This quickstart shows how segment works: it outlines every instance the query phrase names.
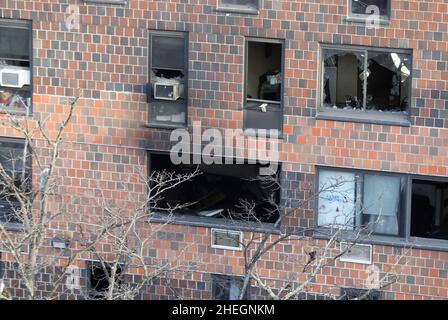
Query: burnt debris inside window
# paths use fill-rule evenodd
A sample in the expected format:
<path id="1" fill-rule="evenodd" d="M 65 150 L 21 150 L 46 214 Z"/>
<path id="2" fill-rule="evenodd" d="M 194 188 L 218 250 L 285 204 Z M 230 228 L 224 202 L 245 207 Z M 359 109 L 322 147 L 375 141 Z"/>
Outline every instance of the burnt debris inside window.
<path id="1" fill-rule="evenodd" d="M 381 291 L 375 290 L 371 290 L 352 288 L 341 288 L 341 300 L 381 300 Z"/>
<path id="2" fill-rule="evenodd" d="M 112 266 L 108 263 L 104 263 L 104 268 L 101 262 L 92 262 L 92 261 L 87 264 L 88 268 L 89 292 L 89 297 L 93 299 L 104 299 L 106 294 L 109 289 L 112 275 Z M 114 280 L 116 285 L 120 287 L 122 280 L 122 270 L 120 265 L 117 265 L 117 270 L 115 271 L 115 275 Z"/>
<path id="3" fill-rule="evenodd" d="M 411 85 L 411 54 L 391 51 L 385 51 L 354 49 L 323 49 L 324 60 L 322 101 L 324 107 L 337 109 L 352 110 L 371 110 L 383 112 L 406 113 L 409 109 Z"/>
<path id="4" fill-rule="evenodd" d="M 413 180 L 412 185 L 411 225 L 411 236 L 425 238 L 448 240 L 448 182 L 429 181 L 419 180 Z"/>
<path id="5" fill-rule="evenodd" d="M 21 216 L 21 203 L 18 198 L 30 196 L 32 191 L 31 184 L 31 153 L 28 147 L 25 150 L 25 144 L 23 140 L 5 138 L 0 140 L 0 163 L 3 169 L 3 173 L 0 177 L 0 222 L 20 223 L 22 221 Z M 14 185 L 10 182 L 13 181 Z"/>
<path id="6" fill-rule="evenodd" d="M 182 33 L 162 32 L 150 32 L 150 70 L 149 101 L 151 110 L 150 115 L 150 123 L 185 125 L 186 122 L 187 94 L 187 65 L 186 67 L 187 51 L 186 34 Z"/>
<path id="7" fill-rule="evenodd" d="M 377 13 L 382 17 L 390 17 L 390 0 L 351 0 L 351 15 L 369 15 Z"/>
<path id="8" fill-rule="evenodd" d="M 32 88 L 31 65 L 31 23 L 27 21 L 18 21 L 7 19 L 0 19 L 0 111 L 16 111 L 25 112 L 31 106 Z"/>
<path id="9" fill-rule="evenodd" d="M 157 203 L 151 206 L 162 212 L 180 205 L 191 204 L 174 213 L 187 214 L 206 217 L 227 218 L 250 221 L 258 221 L 272 223 L 278 219 L 279 188 L 277 182 L 277 173 L 273 176 L 259 176 L 260 164 L 225 164 L 199 165 L 200 174 L 187 181 L 180 184 L 175 187 L 164 192 Z M 161 154 L 150 154 L 150 170 L 152 175 L 167 172 L 178 174 L 190 173 L 196 171 L 197 165 L 175 165 L 171 163 L 169 155 Z M 253 209 L 250 213 L 243 204 L 253 204 Z"/>

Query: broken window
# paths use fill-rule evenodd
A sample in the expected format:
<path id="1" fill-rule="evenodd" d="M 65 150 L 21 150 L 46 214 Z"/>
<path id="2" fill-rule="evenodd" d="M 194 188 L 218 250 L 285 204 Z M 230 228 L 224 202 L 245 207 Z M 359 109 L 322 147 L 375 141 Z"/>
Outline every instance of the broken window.
<path id="1" fill-rule="evenodd" d="M 360 48 L 323 48 L 323 84 L 322 97 L 323 107 L 348 110 L 372 110 L 384 112 L 405 113 L 409 110 L 411 87 L 411 54 L 403 52 L 388 50 L 367 50 Z"/>
<path id="2" fill-rule="evenodd" d="M 241 9 L 258 10 L 259 6 L 259 0 L 220 0 L 220 2 L 219 7 L 225 9 Z"/>
<path id="3" fill-rule="evenodd" d="M 106 294 L 109 289 L 112 275 L 112 268 L 115 264 L 104 263 L 104 268 L 101 262 L 95 262 L 91 261 L 87 263 L 88 268 L 89 292 L 89 297 L 93 299 L 104 299 Z M 114 280 L 117 286 L 121 286 L 122 271 L 121 266 L 117 264 L 117 270 L 115 271 L 115 275 Z"/>
<path id="4" fill-rule="evenodd" d="M 180 205 L 191 204 L 175 213 L 206 217 L 227 218 L 250 221 L 258 221 L 272 223 L 278 219 L 279 188 L 276 182 L 278 173 L 271 177 L 259 176 L 261 164 L 223 164 L 199 165 L 200 174 L 189 181 L 184 182 L 171 189 L 164 192 L 157 203 L 152 206 L 162 212 Z M 151 174 L 166 172 L 171 172 L 182 174 L 196 171 L 197 165 L 173 165 L 168 154 L 158 154 L 152 153 L 150 157 L 150 170 Z M 243 202 L 253 205 L 250 212 L 243 206 Z"/>
<path id="5" fill-rule="evenodd" d="M 323 169 L 319 171 L 318 208 L 318 226 L 335 227 L 347 229 L 365 228 L 376 234 L 396 236 L 401 235 L 402 225 L 401 219 L 405 194 L 405 179 L 397 175 L 389 175 L 358 172 Z"/>
<path id="6" fill-rule="evenodd" d="M 187 35 L 184 33 L 155 31 L 150 33 L 150 47 L 149 76 L 150 80 L 149 85 L 150 121 L 151 124 L 173 125 L 184 126 L 187 120 L 188 82 L 187 72 L 188 68 L 187 64 L 188 48 Z"/>
<path id="7" fill-rule="evenodd" d="M 212 274 L 212 293 L 213 299 L 218 300 L 239 300 L 239 296 L 240 296 L 243 285 L 243 279 L 239 277 L 222 275 Z"/>
<path id="8" fill-rule="evenodd" d="M 351 5 L 350 11 L 350 15 L 355 16 L 368 16 L 373 14 L 377 14 L 383 18 L 390 18 L 390 0 L 348 0 Z"/>
<path id="9" fill-rule="evenodd" d="M 31 191 L 31 154 L 29 148 L 25 149 L 25 144 L 23 139 L 2 138 L 0 141 L 0 163 L 7 177 L 0 174 L 0 222 L 19 223 L 21 222 L 20 213 L 21 215 L 21 203 L 18 197 L 30 195 Z M 13 181 L 14 185 L 10 182 Z"/>
<path id="10" fill-rule="evenodd" d="M 32 39 L 31 23 L 27 21 L 18 21 L 6 19 L 0 19 L 0 111 L 26 112 L 27 108 L 31 107 L 32 89 L 32 65 L 31 61 L 32 51 L 31 47 Z"/>
<path id="11" fill-rule="evenodd" d="M 274 40 L 270 41 L 266 40 L 252 39 L 246 42 L 246 96 L 244 125 L 246 129 L 263 129 L 281 131 L 283 112 L 282 113 L 283 77 L 283 42 Z"/>
<path id="12" fill-rule="evenodd" d="M 412 187 L 411 221 L 411 236 L 424 238 L 448 240 L 448 182 L 420 180 L 412 180 Z"/>

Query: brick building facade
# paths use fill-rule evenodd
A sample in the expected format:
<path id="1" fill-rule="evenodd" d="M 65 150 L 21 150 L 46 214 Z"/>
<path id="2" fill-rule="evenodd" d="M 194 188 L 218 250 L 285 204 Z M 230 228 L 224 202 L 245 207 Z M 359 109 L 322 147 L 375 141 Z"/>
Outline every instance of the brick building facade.
<path id="1" fill-rule="evenodd" d="M 341 288 L 364 288 L 369 266 L 373 265 L 385 272 L 394 265 L 397 254 L 406 250 L 408 258 L 396 283 L 382 290 L 382 299 L 439 299 L 448 297 L 448 240 L 439 229 L 445 226 L 448 162 L 448 4 L 445 0 L 413 1 L 396 0 L 384 1 L 388 6 L 378 28 L 368 28 L 362 15 L 355 15 L 351 0 L 296 1 L 283 0 L 242 1 L 246 6 L 227 6 L 219 0 L 128 1 L 121 4 L 63 0 L 28 1 L 0 0 L 0 17 L 3 26 L 13 21 L 32 21 L 32 54 L 28 66 L 32 71 L 32 114 L 27 117 L 31 123 L 49 117 L 49 128 L 53 134 L 67 109 L 67 98 L 75 95 L 78 88 L 83 89 L 74 117 L 66 132 L 67 143 L 57 172 L 61 178 L 59 201 L 54 203 L 56 209 L 66 204 L 67 215 L 53 226 L 54 235 L 74 236 L 73 221 L 99 212 L 86 195 L 90 189 L 101 188 L 107 198 L 126 203 L 129 191 L 138 199 L 145 199 L 145 184 L 129 181 L 129 173 L 147 172 L 152 152 L 170 151 L 170 131 L 181 125 L 183 121 L 173 121 L 173 115 L 157 114 L 160 107 L 150 96 L 148 82 L 165 68 L 149 57 L 156 57 L 156 43 L 165 36 L 177 39 L 167 45 L 182 46 L 185 57 L 176 70 L 183 75 L 184 103 L 171 103 L 170 108 L 180 108 L 190 129 L 194 121 L 200 121 L 203 128 L 241 129 L 253 126 L 248 102 L 267 101 L 268 111 L 255 116 L 279 118 L 271 127 L 280 131 L 280 136 L 269 138 L 278 140 L 280 151 L 281 210 L 292 211 L 285 226 L 292 228 L 312 227 L 319 222 L 316 205 L 312 202 L 298 208 L 298 204 L 309 196 L 308 188 L 319 183 L 319 172 L 330 170 L 360 175 L 371 175 L 388 173 L 402 181 L 405 190 L 395 233 L 372 237 L 372 265 L 338 261 L 319 275 L 308 290 L 310 299 L 324 293 L 341 294 Z M 219 219 L 197 219 L 193 222 L 184 219 L 166 227 L 154 242 L 154 256 L 169 257 L 187 247 L 190 258 L 199 262 L 196 272 L 169 280 L 171 289 L 166 286 L 167 279 L 159 279 L 142 291 L 141 298 L 149 299 L 182 297 L 196 299 L 213 298 L 212 274 L 239 275 L 243 272 L 244 260 L 240 251 L 210 248 L 212 227 L 225 228 Z M 361 92 L 362 98 L 352 94 L 346 108 L 340 105 L 344 89 L 327 78 L 331 68 L 343 68 L 366 72 L 366 55 L 388 57 L 368 65 L 373 80 L 376 70 L 390 69 L 390 57 L 402 57 L 395 75 L 400 76 L 399 95 L 388 94 L 387 109 L 358 111 L 359 103 L 365 108 L 377 98 L 361 76 L 343 78 L 340 83 L 357 82 L 348 92 Z M 284 280 L 300 273 L 308 248 L 325 244 L 325 238 L 311 237 L 307 241 L 280 244 L 259 262 L 258 270 L 261 276 L 281 286 Z M 282 78 L 280 95 L 273 98 L 266 93 L 275 83 L 260 83 L 256 94 L 248 93 L 249 64 L 256 60 L 253 56 L 246 58 L 253 42 L 257 52 L 256 43 L 270 43 L 263 48 L 266 58 L 281 47 L 278 73 Z M 436 237 L 414 229 L 415 218 L 412 207 L 413 188 L 418 185 L 439 192 L 442 199 L 437 222 L 431 222 L 441 235 Z M 71 30 L 66 26 L 68 5 L 77 5 L 80 18 L 79 29 Z M 14 282 L 15 272 L 6 252 L 2 252 L 6 278 Z M 20 137 L 3 124 L 0 128 L 0 137 Z M 85 260 L 80 260 L 81 290 L 86 284 Z M 139 274 L 131 272 L 124 277 L 131 282 L 138 282 Z M 263 297 L 261 291 L 253 288 L 251 298 Z M 13 293 L 19 298 L 24 295 L 18 284 Z M 48 276 L 44 273 L 41 280 L 44 292 Z M 326 101 L 338 107 L 323 108 Z M 76 293 L 61 298 L 77 298 Z M 58 255 L 58 250 L 53 248 L 51 254 Z M 39 172 L 32 175 L 38 182 Z M 410 75 L 402 66 L 409 66 Z"/>

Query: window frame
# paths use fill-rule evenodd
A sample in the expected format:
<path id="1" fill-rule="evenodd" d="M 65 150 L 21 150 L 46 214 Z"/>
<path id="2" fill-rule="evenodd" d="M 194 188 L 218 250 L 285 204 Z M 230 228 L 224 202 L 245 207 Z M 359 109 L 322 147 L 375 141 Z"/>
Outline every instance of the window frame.
<path id="1" fill-rule="evenodd" d="M 404 196 L 406 196 L 408 189 L 408 182 L 403 175 L 399 173 L 374 171 L 372 170 L 354 169 L 320 166 L 316 166 L 316 171 L 315 186 L 314 190 L 316 195 L 319 194 L 319 182 L 320 172 L 323 170 L 349 173 L 353 173 L 355 177 L 355 204 L 354 202 L 355 211 L 354 215 L 356 216 L 358 212 L 360 203 L 359 202 L 361 197 L 361 204 L 362 204 L 364 189 L 364 175 L 372 175 L 394 177 L 400 178 L 400 184 L 404 183 Z M 381 234 L 371 231 L 371 237 L 388 241 L 396 241 L 396 239 L 400 239 L 406 230 L 406 222 L 407 204 L 406 197 L 404 203 L 402 203 L 402 199 L 403 194 L 400 194 L 400 200 L 398 212 L 398 235 L 393 235 Z M 329 227 L 323 226 L 319 226 L 318 222 L 319 208 L 319 197 L 317 196 L 315 197 L 314 205 L 316 214 L 315 213 L 314 225 L 320 230 L 330 229 Z M 354 223 L 354 230 L 348 229 L 343 230 L 343 234 L 354 234 L 354 232 L 359 225 Z M 361 213 L 361 221 L 363 218 L 364 213 Z M 361 174 L 363 178 L 356 177 Z M 359 181 L 363 181 L 361 185 L 359 185 Z M 359 191 L 361 195 L 357 194 Z"/>
<path id="2" fill-rule="evenodd" d="M 314 191 L 316 195 L 319 190 L 319 170 L 330 170 L 344 172 L 384 175 L 397 176 L 403 179 L 405 184 L 403 193 L 400 200 L 402 209 L 399 213 L 399 225 L 401 229 L 398 236 L 381 235 L 372 233 L 367 239 L 358 239 L 358 243 L 399 246 L 402 247 L 411 247 L 421 249 L 448 251 L 448 240 L 416 237 L 411 236 L 411 223 L 412 213 L 411 209 L 412 193 L 412 181 L 417 180 L 443 182 L 448 183 L 448 177 L 422 175 L 394 172 L 384 172 L 372 170 L 325 166 L 317 165 L 315 172 L 315 182 Z M 314 212 L 314 217 L 313 221 L 315 226 L 313 237 L 318 238 L 327 239 L 331 236 L 331 231 L 329 227 L 318 226 L 318 196 L 313 200 Z M 344 241 L 356 240 L 353 230 L 343 230 L 342 235 L 345 238 Z"/>
<path id="3" fill-rule="evenodd" d="M 233 5 L 225 4 L 224 5 L 223 0 L 218 0 L 216 11 L 229 12 L 247 14 L 251 14 L 258 15 L 260 11 L 262 4 L 262 0 L 256 0 L 257 4 L 255 8 L 244 7 L 244 5 Z"/>
<path id="4" fill-rule="evenodd" d="M 32 193 L 33 176 L 32 159 L 32 150 L 29 145 L 28 148 L 28 157 L 27 161 L 25 165 L 29 166 L 27 176 L 28 174 L 30 178 L 29 185 L 30 189 L 30 193 Z M 5 137 L 0 137 L 0 142 L 20 144 L 24 147 L 25 147 L 26 140 L 21 138 Z M 1 219 L 0 218 L 0 223 L 8 228 L 15 229 L 20 229 L 23 224 L 19 221 L 8 221 Z M 7 216 L 9 212 L 2 212 L 1 216 Z M 0 212 L 6 209 L 0 208 Z"/>
<path id="5" fill-rule="evenodd" d="M 224 301 L 239 300 L 237 299 L 230 299 L 230 297 L 226 299 L 217 299 L 216 296 L 216 287 L 219 283 L 225 283 L 225 285 L 228 285 L 228 290 L 230 295 L 231 285 L 233 284 L 242 285 L 239 289 L 239 295 L 241 294 L 241 290 L 244 282 L 242 277 L 234 275 L 222 274 L 211 273 L 211 284 L 212 298 L 213 300 Z M 249 285 L 245 294 L 244 298 L 247 299 L 250 294 L 250 285 Z"/>
<path id="6" fill-rule="evenodd" d="M 413 88 L 413 81 L 414 53 L 412 49 L 375 47 L 358 45 L 347 45 L 324 43 L 320 43 L 318 62 L 319 62 L 318 73 L 318 78 L 317 109 L 316 118 L 326 120 L 335 120 L 352 122 L 407 126 L 411 126 L 411 111 L 413 103 L 413 98 L 412 94 Z M 392 112 L 381 112 L 378 110 L 370 110 L 366 109 L 367 105 L 366 99 L 368 82 L 366 77 L 363 83 L 363 108 L 359 111 L 347 110 L 324 107 L 323 103 L 324 77 L 325 70 L 324 55 L 325 50 L 334 50 L 344 52 L 359 52 L 364 54 L 364 68 L 367 64 L 368 60 L 368 52 L 394 53 L 410 55 L 410 82 L 408 96 L 408 106 L 405 112 L 401 114 L 395 114 Z"/>
<path id="7" fill-rule="evenodd" d="M 284 118 L 285 85 L 285 47 L 286 41 L 283 39 L 251 37 L 245 37 L 244 44 L 244 74 L 243 79 L 244 83 L 243 88 L 243 131 L 249 130 L 247 131 L 255 130 L 256 133 L 261 128 L 255 128 L 247 127 L 246 123 L 248 114 L 248 110 L 253 110 L 253 107 L 248 106 L 248 102 L 264 103 L 268 104 L 267 110 L 279 113 L 280 121 L 278 135 L 273 136 L 269 135 L 269 130 L 277 130 L 275 129 L 266 129 L 269 137 L 276 138 L 280 138 L 283 132 Z M 249 67 L 248 58 L 249 60 L 249 42 L 269 43 L 281 45 L 281 71 L 282 77 L 280 97 L 280 101 L 275 101 L 259 99 L 247 98 L 248 71 Z M 270 114 L 267 111 L 266 114 Z"/>
<path id="8" fill-rule="evenodd" d="M 188 225 L 205 227 L 210 228 L 215 228 L 223 231 L 228 230 L 231 232 L 247 231 L 260 232 L 270 232 L 275 234 L 280 232 L 280 228 L 275 226 L 275 223 L 267 222 L 249 221 L 234 219 L 227 219 L 212 217 L 185 214 L 181 212 L 168 215 L 162 210 L 154 210 L 150 204 L 147 209 L 152 215 L 148 219 L 148 221 L 158 223 L 158 222 L 182 225 Z M 147 150 L 147 165 L 146 165 L 148 177 L 154 172 L 151 159 L 152 155 L 156 155 L 169 156 L 169 151 L 155 150 Z M 282 181 L 281 179 L 282 166 L 279 162 L 276 174 L 280 186 Z M 279 207 L 282 202 L 282 194 L 281 189 L 275 190 Z M 151 187 L 151 181 L 149 181 L 148 187 Z M 281 206 L 278 214 L 281 215 Z M 189 155 L 193 156 L 194 152 Z M 232 158 L 232 160 L 236 160 L 236 158 Z M 223 160 L 226 158 L 224 155 Z"/>
<path id="9" fill-rule="evenodd" d="M 419 237 L 411 235 L 412 213 L 411 209 L 412 197 L 412 193 L 413 181 L 416 180 L 431 182 L 435 182 L 448 183 L 448 178 L 433 176 L 429 176 L 409 175 L 408 180 L 409 178 L 409 184 L 408 182 L 409 188 L 408 193 L 409 195 L 407 200 L 409 208 L 408 222 L 406 226 L 408 234 L 409 240 L 412 242 L 418 243 L 425 244 L 429 246 L 433 245 L 440 246 L 444 246 L 448 247 L 448 239 L 444 240 L 443 239 L 429 238 Z"/>
<path id="10" fill-rule="evenodd" d="M 183 128 L 187 127 L 188 123 L 189 88 L 188 84 L 189 80 L 189 38 L 189 32 L 165 30 L 158 30 L 150 29 L 148 32 L 148 79 L 147 92 L 148 116 L 147 127 L 166 128 Z M 183 123 L 155 121 L 152 118 L 152 108 L 154 107 L 155 99 L 151 97 L 152 93 L 151 74 L 153 67 L 152 56 L 152 41 L 154 36 L 174 38 L 180 38 L 184 40 L 184 67 L 182 70 L 184 74 L 184 89 L 185 101 L 183 102 L 161 100 L 157 100 L 156 104 L 165 105 L 178 105 L 185 109 L 185 120 Z"/>
<path id="11" fill-rule="evenodd" d="M 370 15 L 366 13 L 366 14 L 353 13 L 352 8 L 353 10 L 353 3 L 352 5 L 353 0 L 348 0 L 348 13 L 347 17 L 350 19 L 357 20 L 361 22 L 366 20 Z M 388 5 L 387 10 L 388 14 L 386 15 L 380 15 L 380 23 L 383 22 L 389 22 L 391 19 L 392 14 L 391 5 L 392 0 L 386 0 L 388 1 Z"/>
<path id="12" fill-rule="evenodd" d="M 3 27 L 17 29 L 24 29 L 28 30 L 28 36 L 29 48 L 28 59 L 22 59 L 0 58 L 1 59 L 5 59 L 15 61 L 29 62 L 30 82 L 29 88 L 30 100 L 30 105 L 28 109 L 22 110 L 14 108 L 9 110 L 7 107 L 0 107 L 0 113 L 8 113 L 13 114 L 30 116 L 33 112 L 33 97 L 34 93 L 33 76 L 33 25 L 32 20 L 20 19 L 0 18 L 0 27 Z"/>

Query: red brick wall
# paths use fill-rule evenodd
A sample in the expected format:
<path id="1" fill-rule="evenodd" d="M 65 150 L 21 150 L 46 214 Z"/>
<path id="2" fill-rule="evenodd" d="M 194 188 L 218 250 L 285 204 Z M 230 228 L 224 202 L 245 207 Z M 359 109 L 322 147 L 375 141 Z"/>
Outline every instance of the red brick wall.
<path id="1" fill-rule="evenodd" d="M 61 165 L 63 203 L 69 204 L 69 215 L 55 226 L 55 232 L 73 236 L 72 221 L 95 213 L 92 205 L 78 200 L 99 183 L 111 199 L 127 201 L 121 183 L 129 177 L 128 172 L 146 171 L 145 148 L 168 150 L 169 130 L 142 128 L 148 118 L 145 88 L 147 81 L 148 29 L 189 31 L 189 123 L 200 119 L 203 125 L 222 128 L 242 128 L 244 37 L 253 36 L 285 39 L 285 68 L 284 139 L 280 142 L 282 170 L 299 184 L 286 186 L 283 193 L 287 208 L 294 210 L 294 201 L 304 199 L 305 185 L 314 181 L 315 165 L 322 165 L 441 176 L 447 176 L 448 160 L 448 5 L 444 0 L 422 1 L 392 1 L 392 17 L 390 25 L 367 31 L 363 25 L 343 21 L 347 14 L 347 1 L 264 1 L 259 15 L 226 14 L 215 12 L 216 0 L 176 1 L 131 1 L 125 6 L 80 4 L 81 30 L 70 32 L 64 27 L 65 5 L 55 1 L 28 1 L 0 0 L 0 18 L 33 19 L 34 75 L 33 120 L 49 118 L 48 127 L 53 133 L 66 112 L 66 96 L 73 96 L 77 88 L 83 88 L 82 96 L 66 136 L 68 143 Z M 413 49 L 413 84 L 411 108 L 412 127 L 405 127 L 316 120 L 319 42 Z M 182 241 L 159 241 L 154 244 L 161 254 L 174 254 L 177 249 L 190 244 L 200 263 L 197 272 L 183 282 L 179 279 L 176 284 L 185 296 L 195 298 L 207 297 L 210 293 L 209 272 L 239 274 L 243 266 L 240 254 L 210 248 L 210 232 L 208 228 L 173 226 L 169 230 L 186 235 Z M 447 298 L 447 252 L 413 250 L 398 282 L 388 289 L 388 298 Z M 319 277 L 313 291 L 324 292 L 333 285 L 362 287 L 365 266 L 339 262 Z M 271 279 L 285 279 L 299 264 L 284 262 L 290 259 L 304 259 L 301 245 L 294 244 L 290 249 L 281 245 L 260 264 L 260 273 Z M 393 247 L 374 246 L 373 262 L 384 271 L 393 263 Z M 297 210 L 288 223 L 293 226 L 308 226 L 315 216 L 310 206 L 304 210 Z M 165 297 L 171 294 L 158 286 L 148 297 Z M 144 196 L 144 185 L 131 183 L 136 198 Z M 15 135 L 6 126 L 0 126 L 0 136 Z"/>

